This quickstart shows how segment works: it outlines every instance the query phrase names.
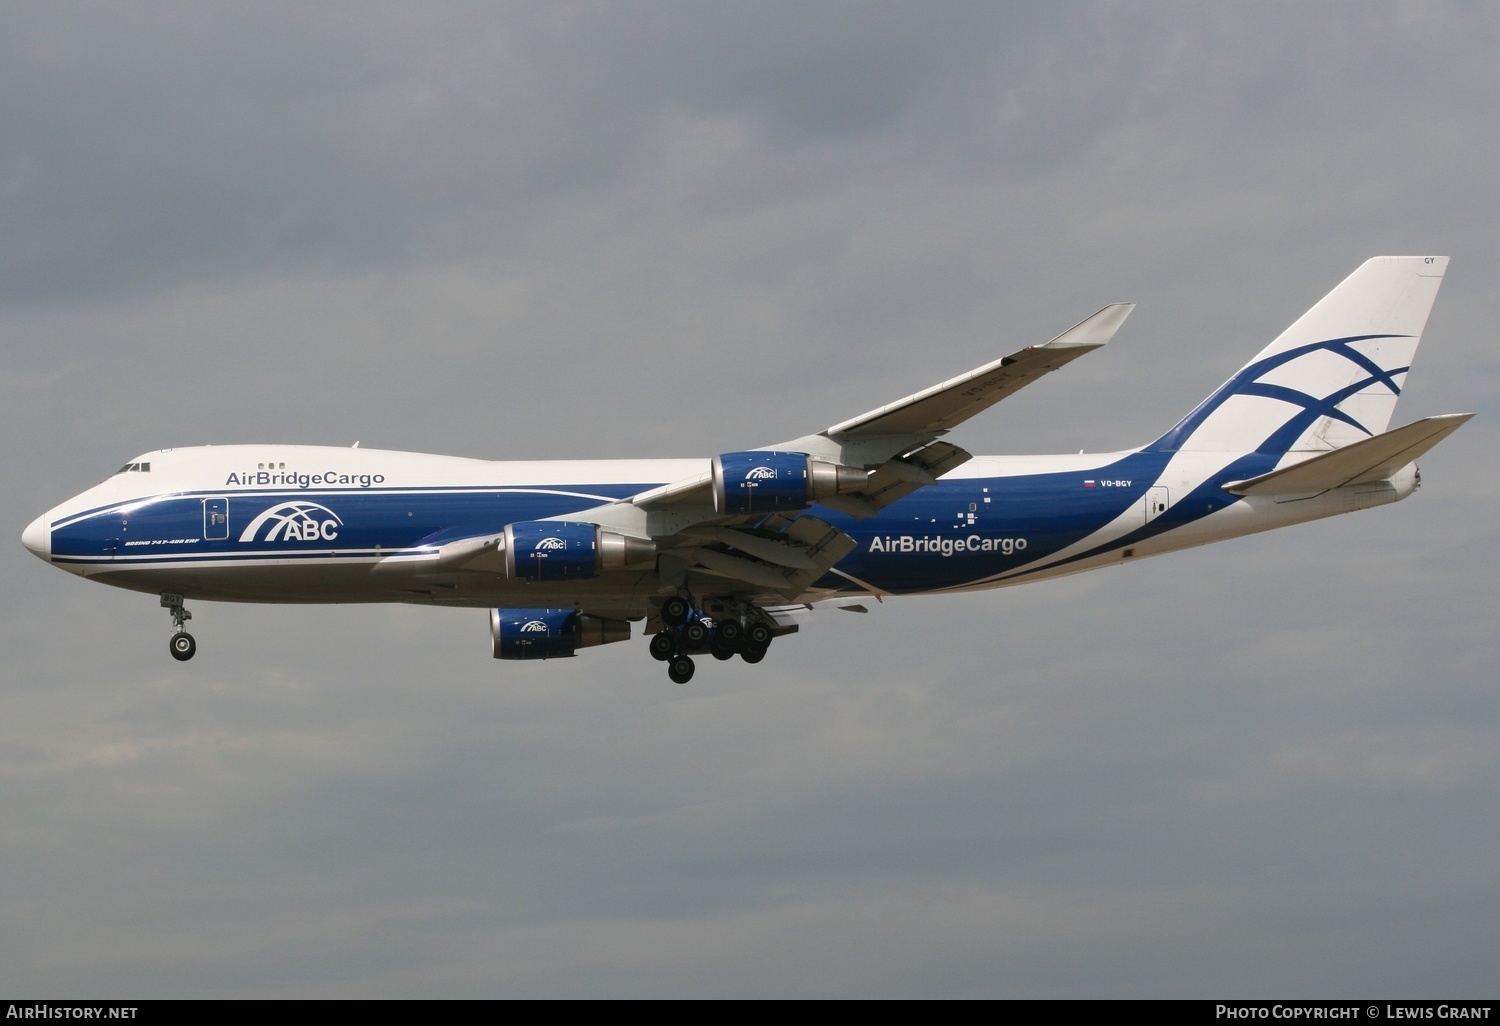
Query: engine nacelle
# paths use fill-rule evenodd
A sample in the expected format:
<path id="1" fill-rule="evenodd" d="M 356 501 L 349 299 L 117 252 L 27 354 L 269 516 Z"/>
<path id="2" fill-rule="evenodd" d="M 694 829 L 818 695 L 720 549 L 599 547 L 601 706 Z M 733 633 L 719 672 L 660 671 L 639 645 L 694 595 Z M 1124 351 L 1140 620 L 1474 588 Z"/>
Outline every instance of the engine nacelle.
<path id="1" fill-rule="evenodd" d="M 589 579 L 604 571 L 651 559 L 655 553 L 655 546 L 649 541 L 604 531 L 596 524 L 557 521 L 516 522 L 506 526 L 501 546 L 505 554 L 506 573 L 510 579 L 536 582 Z"/>
<path id="2" fill-rule="evenodd" d="M 572 609 L 494 609 L 490 615 L 493 653 L 496 659 L 542 659 L 574 656 L 577 649 L 626 640 L 630 637 L 630 626 L 627 621 L 601 618 L 582 614 Z"/>
<path id="3" fill-rule="evenodd" d="M 868 476 L 866 471 L 814 459 L 803 453 L 764 451 L 749 451 L 719 455 L 712 462 L 712 487 L 715 511 L 722 515 L 752 514 L 805 509 L 819 499 L 858 491 L 864 487 Z"/>

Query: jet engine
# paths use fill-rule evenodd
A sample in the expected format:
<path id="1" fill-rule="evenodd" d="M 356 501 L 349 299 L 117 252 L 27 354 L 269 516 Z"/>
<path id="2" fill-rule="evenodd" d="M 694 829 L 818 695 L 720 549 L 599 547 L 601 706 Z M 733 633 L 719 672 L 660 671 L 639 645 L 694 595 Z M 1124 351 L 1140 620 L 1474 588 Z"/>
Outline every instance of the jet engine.
<path id="1" fill-rule="evenodd" d="M 501 546 L 505 554 L 506 573 L 510 579 L 534 582 L 589 579 L 602 572 L 653 559 L 656 547 L 648 540 L 629 537 L 605 531 L 595 524 L 560 521 L 515 522 L 506 526 Z"/>
<path id="2" fill-rule="evenodd" d="M 626 621 L 589 616 L 572 609 L 491 609 L 490 621 L 494 657 L 498 659 L 542 659 L 574 656 L 577 649 L 626 640 L 630 637 L 630 624 Z"/>
<path id="3" fill-rule="evenodd" d="M 868 474 L 863 470 L 814 459 L 803 453 L 764 451 L 748 451 L 719 455 L 712 460 L 712 487 L 715 511 L 723 516 L 805 509 L 820 498 L 860 491 L 865 486 Z"/>

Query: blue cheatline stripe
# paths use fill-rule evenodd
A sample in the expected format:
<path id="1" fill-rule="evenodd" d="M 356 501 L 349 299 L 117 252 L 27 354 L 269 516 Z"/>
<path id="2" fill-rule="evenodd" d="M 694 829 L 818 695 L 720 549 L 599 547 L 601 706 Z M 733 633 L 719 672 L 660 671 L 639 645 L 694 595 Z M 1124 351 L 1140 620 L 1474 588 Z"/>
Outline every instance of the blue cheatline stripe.
<path id="1" fill-rule="evenodd" d="M 1410 370 L 1408 366 L 1387 370 L 1380 367 L 1368 357 L 1352 348 L 1353 343 L 1374 339 L 1414 337 L 1400 334 L 1369 334 L 1333 339 L 1312 343 L 1270 356 L 1245 367 L 1159 439 L 1145 447 L 1144 451 L 1173 451 L 1181 448 L 1208 417 L 1232 397 L 1238 395 L 1268 396 L 1304 408 L 1304 414 L 1294 418 L 1258 446 L 1262 452 L 1274 447 L 1292 424 L 1299 423 L 1302 430 L 1321 416 L 1331 416 L 1372 435 L 1368 429 L 1334 408 L 1340 402 L 1372 384 L 1383 384 L 1397 397 L 1401 389 L 1393 378 Z M 1276 386 L 1256 381 L 1261 376 L 1302 356 L 1322 349 L 1341 356 L 1368 372 L 1368 377 L 1326 398 L 1315 397 L 1287 386 Z M 1300 429 L 1283 443 L 1287 447 L 1302 433 Z"/>
<path id="2" fill-rule="evenodd" d="M 234 500 L 292 497 L 311 500 L 321 495 L 351 496 L 356 495 L 398 496 L 407 494 L 424 496 L 445 494 L 487 496 L 522 495 L 552 495 L 601 503 L 615 502 L 661 485 L 655 484 L 627 484 L 618 486 L 587 486 L 593 488 L 618 487 L 619 495 L 611 495 L 558 488 L 515 486 L 352 488 L 332 488 L 281 490 L 198 489 L 148 495 L 87 509 L 50 523 L 52 529 L 64 528 L 85 519 L 102 514 L 128 511 L 146 504 L 168 499 L 226 498 Z"/>
<path id="3" fill-rule="evenodd" d="M 320 549 L 297 551 L 286 550 L 264 551 L 230 550 L 208 553 L 181 554 L 163 553 L 147 555 L 114 556 L 106 555 L 72 555 L 54 556 L 52 562 L 62 564 L 141 567 L 179 565 L 216 562 L 221 563 L 252 563 L 273 560 L 326 563 L 335 560 L 360 560 L 379 561 L 396 556 L 431 555 L 433 550 L 399 549 L 380 550 L 366 549 L 332 550 Z"/>

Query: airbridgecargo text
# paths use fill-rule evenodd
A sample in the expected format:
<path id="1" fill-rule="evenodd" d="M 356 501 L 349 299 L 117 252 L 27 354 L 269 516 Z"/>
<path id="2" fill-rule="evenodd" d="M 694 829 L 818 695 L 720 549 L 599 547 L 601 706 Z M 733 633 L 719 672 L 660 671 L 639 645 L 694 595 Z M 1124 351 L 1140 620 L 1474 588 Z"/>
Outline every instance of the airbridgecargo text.
<path id="1" fill-rule="evenodd" d="M 1027 539 L 1007 537 L 1001 538 L 990 538 L 974 534 L 961 538 L 944 537 L 939 535 L 925 536 L 874 536 L 870 542 L 869 553 L 935 553 L 946 557 L 959 553 L 998 552 L 1007 556 L 1027 548 Z"/>
<path id="2" fill-rule="evenodd" d="M 304 488 L 319 486 L 356 486 L 365 489 L 385 482 L 384 474 L 345 474 L 333 470 L 310 474 L 284 471 L 272 472 L 266 471 L 248 472 L 241 474 L 230 472 L 224 485 L 255 486 L 289 485 Z"/>

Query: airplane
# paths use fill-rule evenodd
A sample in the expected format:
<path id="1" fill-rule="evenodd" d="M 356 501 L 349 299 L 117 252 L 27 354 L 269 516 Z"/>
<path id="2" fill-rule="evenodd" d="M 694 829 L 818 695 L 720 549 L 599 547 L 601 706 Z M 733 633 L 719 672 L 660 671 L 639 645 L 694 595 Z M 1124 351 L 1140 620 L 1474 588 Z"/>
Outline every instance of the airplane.
<path id="1" fill-rule="evenodd" d="M 493 461 L 371 449 L 287 445 L 236 445 L 162 449 L 133 458 L 108 479 L 41 515 L 22 534 L 27 549 L 62 570 L 122 588 L 156 594 L 173 619 L 169 650 L 180 661 L 196 654 L 187 600 L 278 603 L 401 602 L 489 609 L 492 654 L 499 659 L 547 659 L 630 638 L 632 623 L 643 623 L 650 653 L 678 684 L 692 679 L 695 654 L 759 663 L 774 640 L 797 631 L 812 609 L 865 610 L 869 598 L 982 590 L 1037 581 L 1397 501 L 1420 486 L 1416 460 L 1473 415 L 1437 415 L 1386 430 L 1449 259 L 1435 256 L 1386 256 L 1368 260 L 1175 425 L 1146 446 L 1101 454 L 975 457 L 946 438 L 953 429 L 1012 393 L 1109 342 L 1134 304 L 1109 305 L 1045 344 L 1028 347 L 894 402 L 793 440 L 707 458 L 552 462 Z"/>

